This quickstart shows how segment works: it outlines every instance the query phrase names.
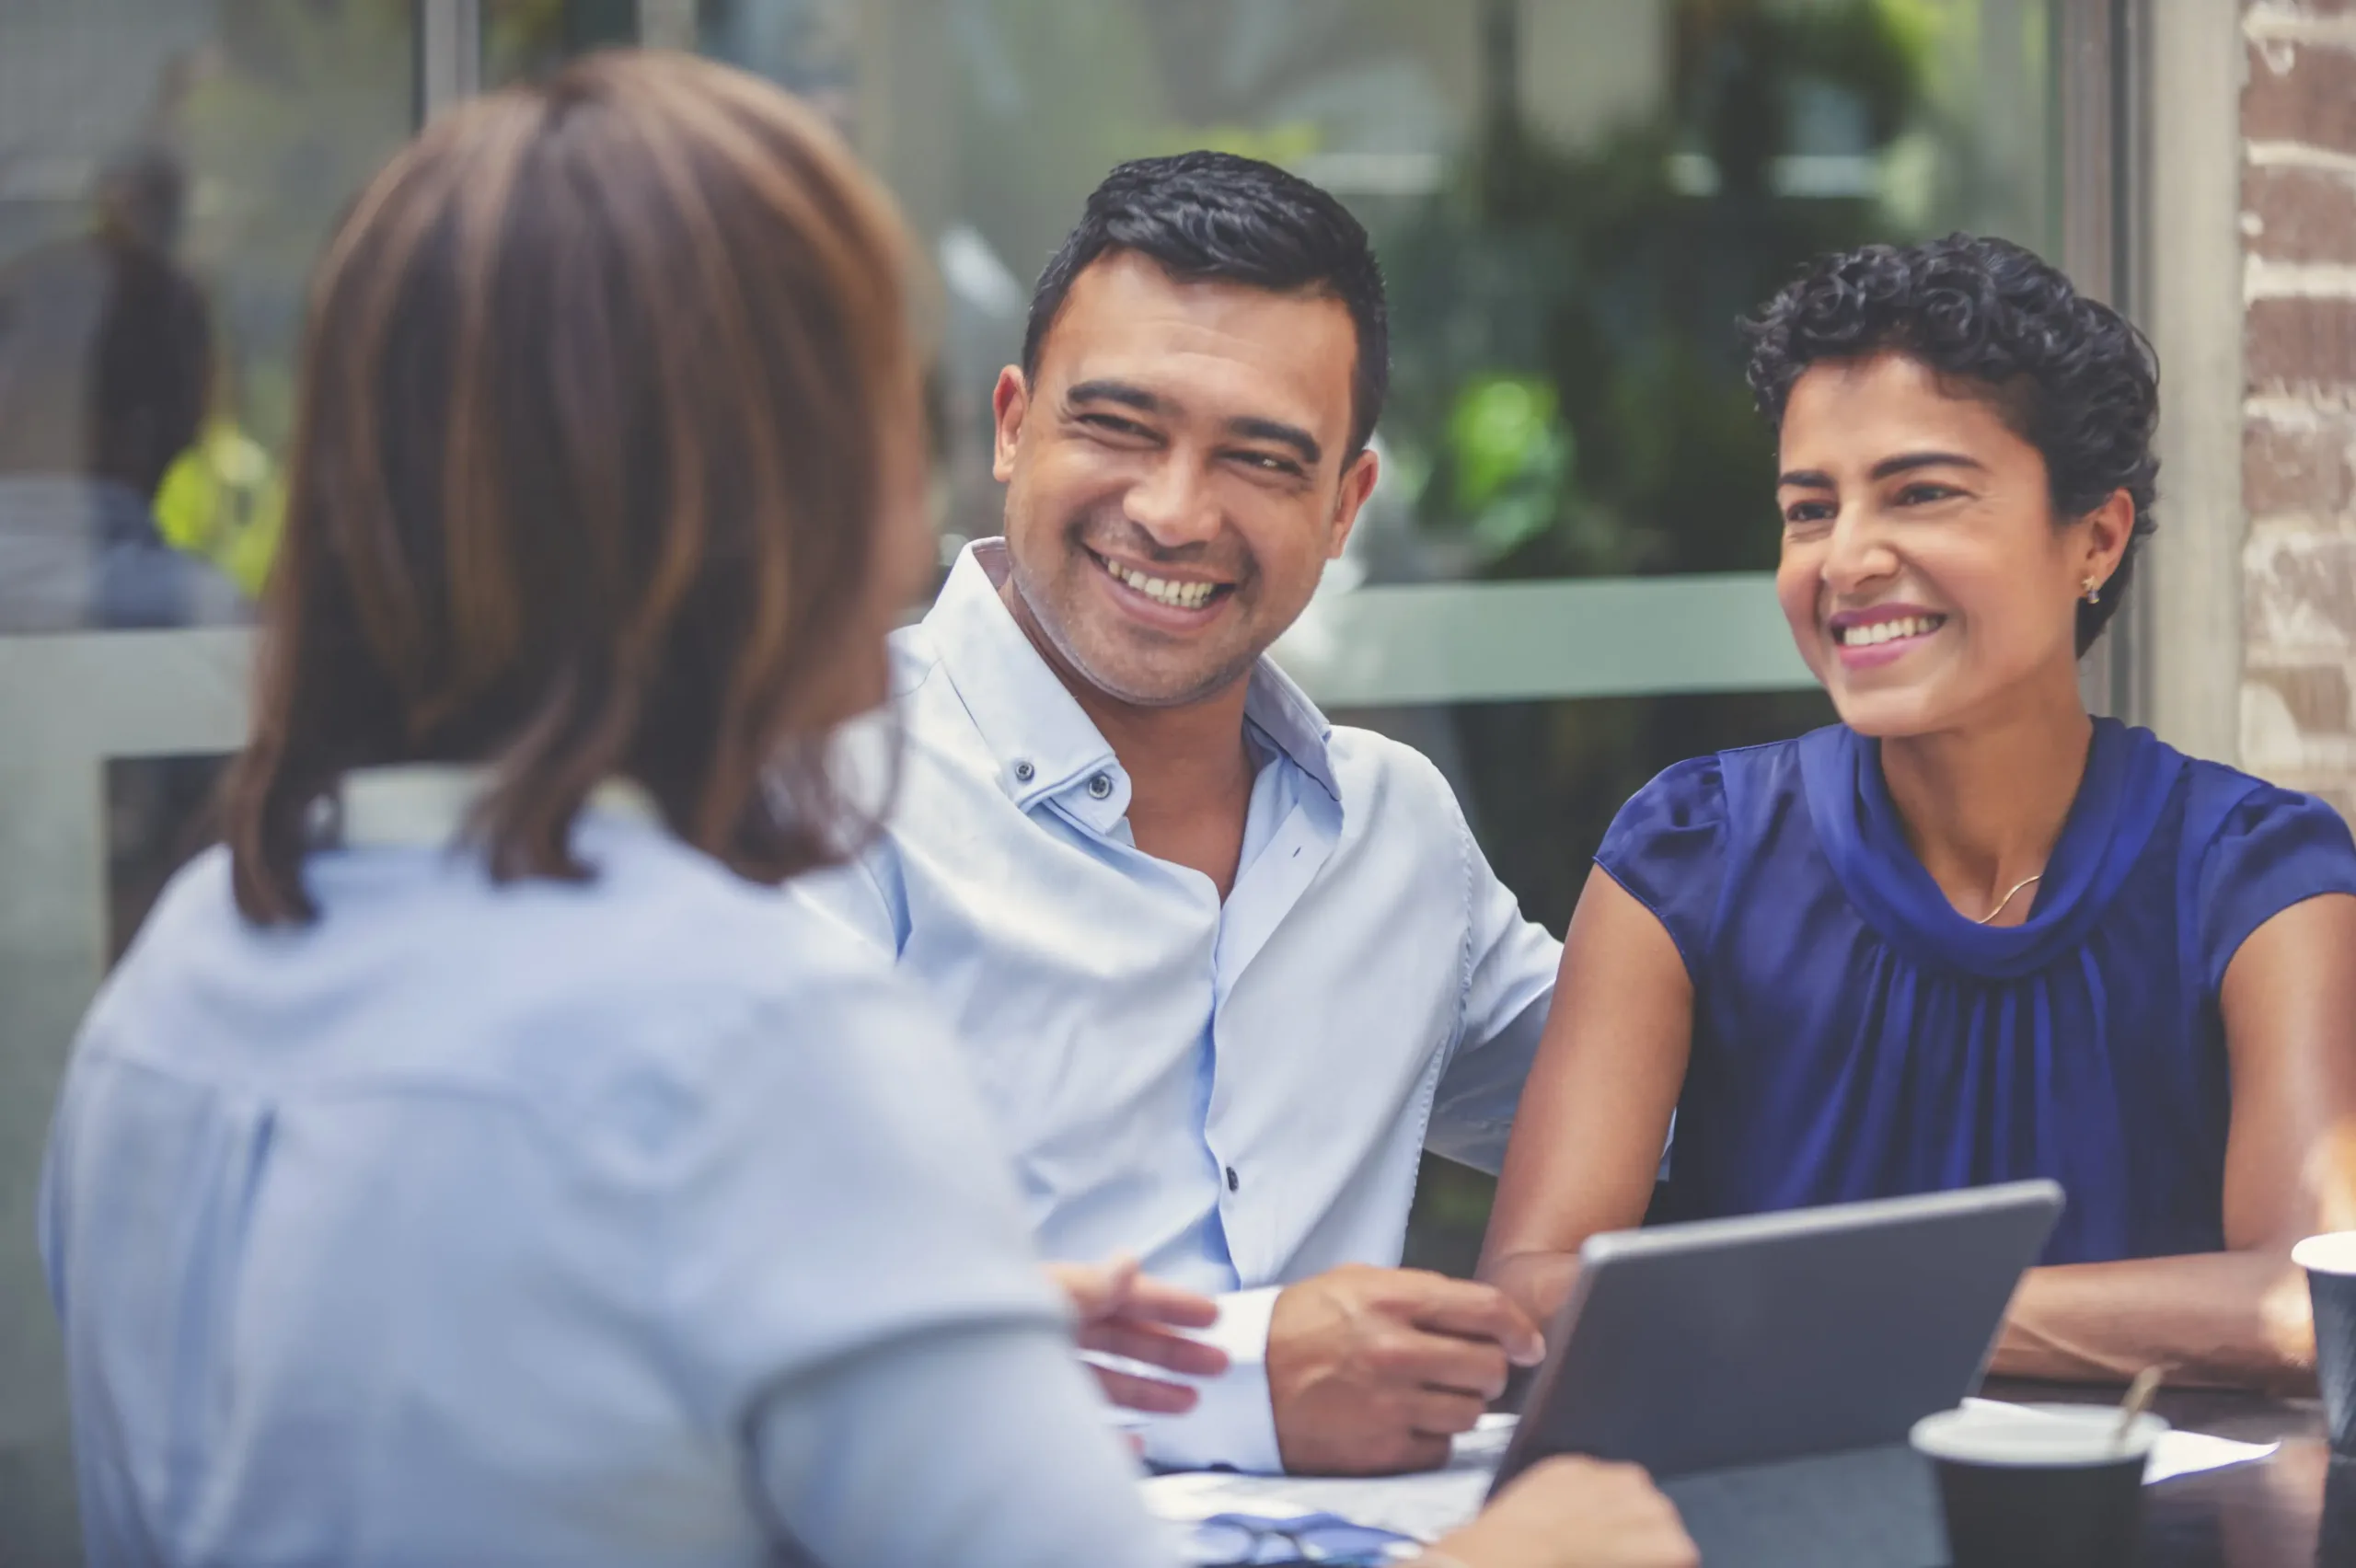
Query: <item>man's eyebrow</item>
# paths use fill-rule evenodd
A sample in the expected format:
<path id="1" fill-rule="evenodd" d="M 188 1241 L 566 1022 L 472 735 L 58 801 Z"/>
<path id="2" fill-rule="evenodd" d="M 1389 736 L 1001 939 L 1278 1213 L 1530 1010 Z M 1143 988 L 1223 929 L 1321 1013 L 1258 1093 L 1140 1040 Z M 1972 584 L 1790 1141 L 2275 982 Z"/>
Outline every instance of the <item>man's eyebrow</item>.
<path id="1" fill-rule="evenodd" d="M 1778 488 L 1796 488 L 1830 490 L 1837 488 L 1828 474 L 1819 470 L 1803 469 L 1786 471 L 1780 475 L 1777 481 Z"/>
<path id="2" fill-rule="evenodd" d="M 1227 427 L 1231 433 L 1249 439 L 1271 442 L 1292 447 L 1309 467 L 1315 467 L 1322 460 L 1322 447 L 1311 434 L 1299 427 L 1280 421 L 1247 416 L 1229 420 Z"/>
<path id="3" fill-rule="evenodd" d="M 1869 477 L 1877 480 L 1925 467 L 1961 467 L 1985 472 L 1985 465 L 1966 455 L 1935 450 L 1900 454 L 1885 459 L 1874 467 Z"/>
<path id="4" fill-rule="evenodd" d="M 1097 379 L 1074 384 L 1067 389 L 1066 401 L 1069 404 L 1109 402 L 1149 413 L 1165 411 L 1164 401 L 1147 388 L 1114 379 Z"/>
<path id="5" fill-rule="evenodd" d="M 1065 393 L 1066 403 L 1072 406 L 1107 402 L 1147 413 L 1172 413 L 1169 401 L 1145 387 L 1109 377 L 1074 383 Z M 1322 446 L 1308 431 L 1290 423 L 1253 416 L 1244 416 L 1228 420 L 1225 427 L 1230 434 L 1246 439 L 1271 442 L 1291 447 L 1309 467 L 1315 467 L 1322 459 Z"/>

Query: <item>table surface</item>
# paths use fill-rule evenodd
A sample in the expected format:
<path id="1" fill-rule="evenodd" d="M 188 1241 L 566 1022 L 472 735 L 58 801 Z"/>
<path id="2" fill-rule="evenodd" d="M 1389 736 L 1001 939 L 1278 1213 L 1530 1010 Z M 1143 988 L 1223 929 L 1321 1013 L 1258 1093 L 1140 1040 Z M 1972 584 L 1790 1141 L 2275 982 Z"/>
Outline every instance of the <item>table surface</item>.
<path id="1" fill-rule="evenodd" d="M 2264 1460 L 2185 1477 L 2146 1489 L 2143 1568 L 2356 1568 L 2356 1460 L 2334 1460 L 2326 1444 L 2320 1403 L 2223 1391 L 2163 1390 L 2154 1408 L 2178 1428 L 2249 1442 L 2281 1442 L 2281 1449 Z M 1992 1378 L 1984 1391 L 1988 1397 L 2023 1402 L 2114 1402 L 2118 1390 Z"/>

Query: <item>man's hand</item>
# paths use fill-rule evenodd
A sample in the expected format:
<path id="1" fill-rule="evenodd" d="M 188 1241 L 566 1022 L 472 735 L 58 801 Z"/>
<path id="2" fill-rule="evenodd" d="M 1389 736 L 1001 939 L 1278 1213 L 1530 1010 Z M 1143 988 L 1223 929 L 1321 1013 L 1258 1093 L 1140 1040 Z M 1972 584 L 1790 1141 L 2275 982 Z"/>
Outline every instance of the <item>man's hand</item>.
<path id="1" fill-rule="evenodd" d="M 1070 1300 L 1077 1319 L 1076 1338 L 1080 1348 L 1139 1362 L 1189 1377 L 1215 1377 L 1228 1370 L 1226 1352 L 1174 1331 L 1207 1328 L 1218 1320 L 1218 1306 L 1210 1298 L 1142 1274 L 1135 1258 L 1119 1256 L 1100 1264 L 1050 1263 L 1046 1272 Z M 1151 1413 L 1181 1413 L 1192 1408 L 1199 1396 L 1190 1386 L 1091 1365 L 1090 1368 L 1113 1404 Z"/>
<path id="2" fill-rule="evenodd" d="M 1472 1524 L 1437 1543 L 1436 1550 L 1472 1568 L 1695 1568 L 1701 1561 L 1674 1508 L 1639 1467 L 1560 1456 L 1544 1461 L 1521 1475 Z"/>
<path id="3" fill-rule="evenodd" d="M 1543 1358 L 1543 1340 L 1522 1310 L 1495 1287 L 1424 1272 L 1347 1265 L 1289 1286 L 1276 1297 L 1270 1323 L 1266 1368 L 1280 1455 L 1288 1472 L 1371 1475 L 1432 1468 L 1447 1461 L 1452 1435 L 1471 1429 L 1488 1404 L 1504 1389 L 1510 1365 L 1533 1366 Z"/>

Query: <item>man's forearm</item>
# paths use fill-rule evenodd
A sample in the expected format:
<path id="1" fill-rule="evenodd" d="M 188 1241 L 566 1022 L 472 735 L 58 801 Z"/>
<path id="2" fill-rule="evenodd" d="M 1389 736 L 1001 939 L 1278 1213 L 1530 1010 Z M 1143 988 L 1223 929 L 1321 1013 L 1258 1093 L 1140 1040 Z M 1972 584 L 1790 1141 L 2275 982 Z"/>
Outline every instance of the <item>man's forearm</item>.
<path id="1" fill-rule="evenodd" d="M 2304 1275 L 2280 1252 L 2251 1251 L 2038 1268 L 2027 1273 L 2011 1306 L 1991 1369 L 1996 1375 L 2081 1381 L 2126 1381 L 2147 1365 L 2165 1365 L 2171 1383 L 2310 1392 L 2314 1386 L 2314 1339 Z"/>

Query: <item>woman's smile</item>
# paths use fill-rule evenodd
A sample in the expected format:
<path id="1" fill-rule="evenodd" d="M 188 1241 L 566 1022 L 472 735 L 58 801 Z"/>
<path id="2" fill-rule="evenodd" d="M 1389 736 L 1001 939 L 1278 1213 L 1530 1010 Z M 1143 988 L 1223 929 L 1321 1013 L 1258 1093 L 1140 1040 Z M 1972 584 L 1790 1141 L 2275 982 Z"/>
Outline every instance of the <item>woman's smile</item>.
<path id="1" fill-rule="evenodd" d="M 1838 612 L 1826 618 L 1826 633 L 1843 668 L 1853 671 L 1879 668 L 1892 663 L 1926 644 L 1948 624 L 1948 616 L 1914 605 L 1895 604 Z"/>

